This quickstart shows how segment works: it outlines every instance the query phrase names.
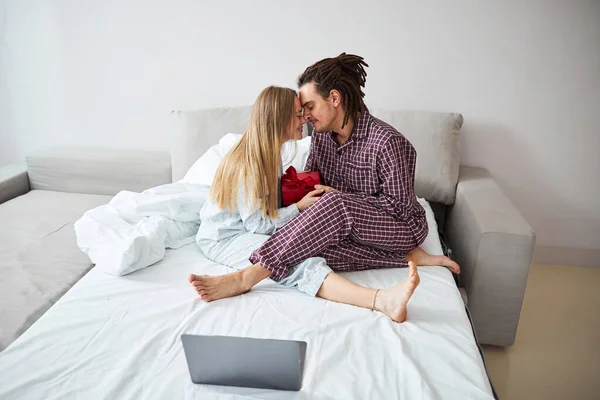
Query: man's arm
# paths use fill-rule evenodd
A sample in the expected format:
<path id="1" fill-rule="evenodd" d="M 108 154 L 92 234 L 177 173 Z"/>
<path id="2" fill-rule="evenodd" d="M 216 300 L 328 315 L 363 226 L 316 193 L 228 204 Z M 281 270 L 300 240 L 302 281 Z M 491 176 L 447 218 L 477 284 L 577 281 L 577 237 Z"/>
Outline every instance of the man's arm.
<path id="1" fill-rule="evenodd" d="M 416 152 L 412 146 L 408 143 L 403 143 L 405 139 L 398 137 L 392 137 L 383 148 L 377 158 L 377 167 L 381 191 L 375 199 L 375 203 L 382 209 L 395 217 L 403 220 L 409 217 L 417 201 L 414 190 L 414 186 L 416 159 Z"/>

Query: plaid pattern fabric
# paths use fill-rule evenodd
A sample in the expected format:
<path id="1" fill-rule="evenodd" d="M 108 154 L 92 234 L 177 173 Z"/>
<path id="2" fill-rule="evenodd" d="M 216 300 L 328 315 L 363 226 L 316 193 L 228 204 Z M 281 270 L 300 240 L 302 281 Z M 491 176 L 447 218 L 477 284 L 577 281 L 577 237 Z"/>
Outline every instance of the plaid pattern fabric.
<path id="1" fill-rule="evenodd" d="M 407 265 L 404 254 L 420 245 L 424 241 L 428 231 L 424 210 L 418 202 L 414 190 L 416 152 L 407 139 L 389 125 L 365 112 L 360 116 L 350 138 L 341 146 L 337 144 L 334 132 L 313 133 L 310 153 L 305 170 L 319 171 L 323 184 L 337 189 L 342 193 L 327 193 L 316 203 L 278 231 L 249 257 L 252 263 L 259 263 L 272 273 L 271 278 L 278 281 L 287 276 L 289 268 L 310 257 L 320 256 L 326 259 L 330 267 L 337 272 L 386 267 L 403 267 Z"/>

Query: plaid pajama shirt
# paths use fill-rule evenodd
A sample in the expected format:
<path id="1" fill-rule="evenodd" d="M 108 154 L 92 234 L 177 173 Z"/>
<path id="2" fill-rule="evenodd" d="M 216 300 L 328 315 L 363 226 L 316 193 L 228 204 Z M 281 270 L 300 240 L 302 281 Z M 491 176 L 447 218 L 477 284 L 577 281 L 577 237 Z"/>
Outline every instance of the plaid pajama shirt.
<path id="1" fill-rule="evenodd" d="M 334 132 L 313 133 L 310 153 L 305 170 L 319 171 L 322 183 L 340 191 L 323 194 L 318 201 L 276 232 L 258 249 L 250 256 L 250 263 L 258 263 L 271 272 L 271 279 L 279 281 L 288 275 L 290 268 L 310 257 L 323 257 L 334 271 L 352 271 L 377 268 L 406 267 L 407 263 L 404 254 L 420 245 L 427 237 L 428 227 L 424 210 L 417 200 L 414 190 L 416 152 L 410 142 L 394 128 L 365 111 L 359 118 L 349 139 L 340 146 L 336 141 Z"/>

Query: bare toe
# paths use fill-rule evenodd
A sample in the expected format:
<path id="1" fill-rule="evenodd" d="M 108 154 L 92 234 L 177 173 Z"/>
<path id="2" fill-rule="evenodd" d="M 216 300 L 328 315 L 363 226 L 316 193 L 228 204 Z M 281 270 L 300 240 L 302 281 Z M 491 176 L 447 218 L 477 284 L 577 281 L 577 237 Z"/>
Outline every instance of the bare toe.
<path id="1" fill-rule="evenodd" d="M 455 262 L 451 260 L 450 261 L 450 265 L 447 267 L 450 269 L 455 273 L 458 274 L 462 273 L 461 272 L 459 265 Z"/>
<path id="2" fill-rule="evenodd" d="M 190 282 L 202 300 L 207 301 L 212 301 L 241 294 L 247 292 L 250 288 L 245 286 L 245 284 L 242 279 L 242 271 L 237 271 L 232 273 L 220 276 L 196 275 L 190 275 Z"/>

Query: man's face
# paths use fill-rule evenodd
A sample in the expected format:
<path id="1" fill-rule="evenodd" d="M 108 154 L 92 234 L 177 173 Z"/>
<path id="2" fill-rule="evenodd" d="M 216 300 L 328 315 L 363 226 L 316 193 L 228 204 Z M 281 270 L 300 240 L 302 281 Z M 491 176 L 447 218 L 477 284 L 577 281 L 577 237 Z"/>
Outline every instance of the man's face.
<path id="1" fill-rule="evenodd" d="M 320 94 L 316 92 L 314 82 L 310 82 L 305 84 L 299 89 L 300 99 L 304 113 L 304 118 L 311 122 L 317 132 L 325 132 L 337 129 L 334 125 L 337 115 L 337 109 L 333 105 L 332 96 L 325 100 Z"/>

